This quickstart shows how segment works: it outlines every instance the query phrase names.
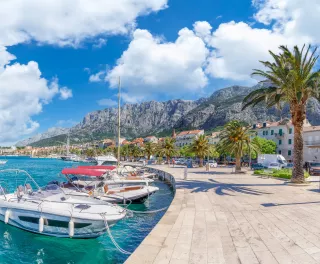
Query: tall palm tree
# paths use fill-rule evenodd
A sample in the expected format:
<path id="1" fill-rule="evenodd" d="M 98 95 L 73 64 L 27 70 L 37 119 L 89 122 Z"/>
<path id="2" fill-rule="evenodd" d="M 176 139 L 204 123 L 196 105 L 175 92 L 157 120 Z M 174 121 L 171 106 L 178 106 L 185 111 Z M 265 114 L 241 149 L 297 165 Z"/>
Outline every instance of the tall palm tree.
<path id="1" fill-rule="evenodd" d="M 236 159 L 236 172 L 241 171 L 241 158 L 248 152 L 259 152 L 259 146 L 253 141 L 251 139 L 255 133 L 249 127 L 245 127 L 238 121 L 231 121 L 224 126 L 224 128 L 220 134 L 220 140 L 217 145 L 217 150 L 221 153 L 229 153 L 234 155 Z"/>
<path id="2" fill-rule="evenodd" d="M 160 156 L 165 156 L 167 160 L 168 163 L 168 165 L 170 160 L 177 152 L 175 144 L 175 140 L 176 139 L 167 137 L 164 141 L 159 143 L 157 149 L 157 155 Z"/>
<path id="3" fill-rule="evenodd" d="M 200 135 L 199 137 L 195 139 L 190 147 L 190 148 L 196 155 L 200 160 L 200 162 L 199 166 L 202 167 L 203 167 L 203 159 L 209 154 L 210 150 L 210 146 L 208 140 L 205 135 Z"/>
<path id="4" fill-rule="evenodd" d="M 148 160 L 150 160 L 150 158 L 155 152 L 156 148 L 155 144 L 151 142 L 147 142 L 144 146 L 144 153 L 147 157 Z"/>
<path id="5" fill-rule="evenodd" d="M 285 103 L 289 104 L 292 121 L 294 128 L 294 143 L 293 158 L 294 164 L 291 181 L 295 183 L 302 183 L 305 181 L 303 167 L 303 124 L 306 117 L 306 105 L 309 98 L 315 98 L 319 99 L 320 85 L 319 87 L 320 75 L 320 71 L 314 71 L 314 67 L 318 59 L 316 55 L 316 48 L 311 51 L 310 45 L 306 50 L 304 45 L 301 50 L 295 45 L 293 52 L 284 46 L 280 46 L 281 52 L 277 55 L 269 51 L 274 61 L 273 62 L 265 61 L 261 61 L 266 70 L 254 70 L 253 75 L 259 76 L 265 79 L 261 81 L 269 86 L 251 92 L 243 101 L 243 109 L 249 106 L 255 106 L 261 102 L 265 102 L 267 107 L 278 106 Z"/>
<path id="6" fill-rule="evenodd" d="M 131 156 L 132 155 L 134 158 L 135 159 L 141 155 L 141 151 L 139 147 L 135 145 L 130 149 Z"/>

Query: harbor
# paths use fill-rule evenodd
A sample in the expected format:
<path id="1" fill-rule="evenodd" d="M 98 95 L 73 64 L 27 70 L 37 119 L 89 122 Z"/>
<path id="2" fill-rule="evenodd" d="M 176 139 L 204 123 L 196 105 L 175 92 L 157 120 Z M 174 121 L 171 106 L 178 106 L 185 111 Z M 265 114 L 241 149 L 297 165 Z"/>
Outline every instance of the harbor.
<path id="1" fill-rule="evenodd" d="M 1 247 L 0 263 L 13 263 L 19 254 L 21 262 L 37 263 L 123 263 L 129 255 L 121 253 L 115 246 L 106 230 L 102 235 L 95 239 L 89 239 L 63 238 L 46 236 L 25 231 L 11 225 L 0 222 L 0 235 L 5 240 Z M 160 188 L 155 194 L 150 195 L 149 199 L 141 203 L 122 206 L 128 209 L 127 215 L 110 228 L 111 234 L 118 246 L 129 252 L 133 252 L 158 221 L 160 220 L 166 209 L 170 204 L 173 197 L 173 189 L 169 184 L 155 179 L 153 186 Z M 74 163 L 55 159 L 32 159 L 28 157 L 7 157 L 8 162 L 0 168 L 4 171 L 0 176 L 1 182 L 10 181 L 12 186 L 16 185 L 15 179 L 16 173 L 5 173 L 5 171 L 18 168 L 21 170 L 27 171 L 40 186 L 46 186 L 49 182 L 56 181 L 64 182 L 65 178 L 60 172 L 65 168 L 74 166 Z M 156 210 L 163 208 L 165 210 L 158 211 Z M 55 254 L 58 249 L 60 254 Z"/>

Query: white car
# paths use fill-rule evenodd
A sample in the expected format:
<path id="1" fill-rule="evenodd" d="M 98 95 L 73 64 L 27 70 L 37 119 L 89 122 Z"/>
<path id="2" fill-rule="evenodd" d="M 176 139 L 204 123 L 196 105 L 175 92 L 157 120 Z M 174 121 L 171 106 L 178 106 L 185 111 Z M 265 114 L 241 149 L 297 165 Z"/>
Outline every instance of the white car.
<path id="1" fill-rule="evenodd" d="M 217 162 L 213 160 L 210 160 L 208 161 L 210 168 L 217 168 L 218 166 Z"/>
<path id="2" fill-rule="evenodd" d="M 268 169 L 273 169 L 280 170 L 281 169 L 281 165 L 278 163 L 271 163 L 268 165 Z"/>

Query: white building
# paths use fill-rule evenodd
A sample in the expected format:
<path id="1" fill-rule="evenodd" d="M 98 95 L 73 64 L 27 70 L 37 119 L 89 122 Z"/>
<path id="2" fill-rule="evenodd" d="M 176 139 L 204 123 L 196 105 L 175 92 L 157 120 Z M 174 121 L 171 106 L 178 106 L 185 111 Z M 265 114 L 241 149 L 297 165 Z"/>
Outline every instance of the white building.
<path id="1" fill-rule="evenodd" d="M 222 132 L 212 132 L 212 135 L 207 137 L 208 139 L 209 144 L 215 145 L 219 142 L 220 138 L 220 133 Z"/>
<path id="2" fill-rule="evenodd" d="M 147 143 L 147 142 L 154 143 L 158 143 L 158 138 L 154 136 L 147 136 L 149 137 L 144 138 L 144 142 Z"/>
<path id="3" fill-rule="evenodd" d="M 176 135 L 176 146 L 181 147 L 192 144 L 193 140 L 198 138 L 199 136 L 204 134 L 204 130 L 192 130 L 190 131 L 183 131 Z"/>
<path id="4" fill-rule="evenodd" d="M 257 136 L 268 139 L 269 140 L 273 140 L 277 144 L 277 148 L 276 153 L 282 155 L 289 161 L 293 161 L 294 129 L 293 125 L 290 120 L 286 119 L 281 121 L 273 122 L 266 122 L 253 125 L 253 129 L 257 130 Z M 312 127 L 308 121 L 305 121 L 304 126 L 304 131 L 310 127 Z"/>
<path id="5" fill-rule="evenodd" d="M 320 126 L 308 126 L 310 127 L 305 127 L 303 132 L 304 148 L 304 161 L 320 161 Z"/>

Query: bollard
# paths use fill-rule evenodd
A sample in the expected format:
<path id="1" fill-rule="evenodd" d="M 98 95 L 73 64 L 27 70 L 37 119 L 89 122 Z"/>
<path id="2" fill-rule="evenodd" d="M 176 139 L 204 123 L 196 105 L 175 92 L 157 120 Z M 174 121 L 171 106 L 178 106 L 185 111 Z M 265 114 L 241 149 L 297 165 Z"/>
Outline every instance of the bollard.
<path id="1" fill-rule="evenodd" d="M 187 179 L 188 169 L 186 166 L 184 169 L 184 180 L 186 180 Z"/>

